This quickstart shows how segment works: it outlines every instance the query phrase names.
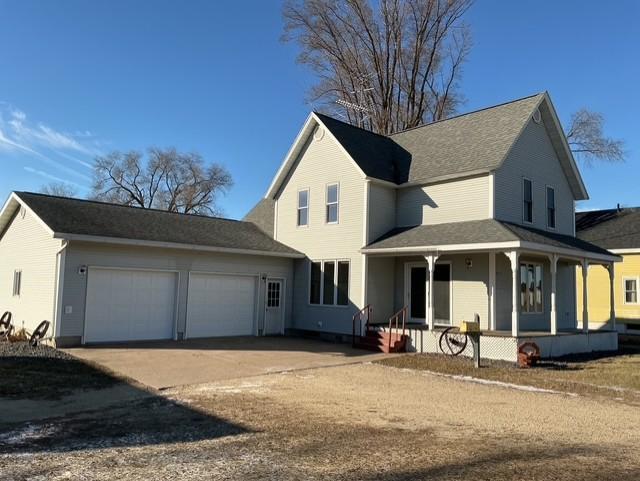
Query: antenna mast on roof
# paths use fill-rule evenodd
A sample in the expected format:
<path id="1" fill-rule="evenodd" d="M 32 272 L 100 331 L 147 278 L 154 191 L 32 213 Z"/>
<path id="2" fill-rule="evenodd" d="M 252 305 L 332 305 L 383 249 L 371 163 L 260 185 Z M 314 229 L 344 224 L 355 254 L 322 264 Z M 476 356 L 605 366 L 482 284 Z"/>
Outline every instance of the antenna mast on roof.
<path id="1" fill-rule="evenodd" d="M 360 127 L 365 127 L 365 122 L 370 118 L 370 114 L 373 110 L 373 106 L 371 100 L 371 96 L 365 94 L 374 90 L 373 87 L 368 86 L 369 79 L 374 74 L 363 74 L 357 76 L 355 80 L 359 85 L 355 90 L 349 92 L 349 95 L 355 97 L 354 102 L 342 98 L 337 100 L 336 103 L 344 107 L 349 118 L 350 111 L 356 114 L 357 124 Z M 363 99 L 362 103 L 359 99 Z"/>

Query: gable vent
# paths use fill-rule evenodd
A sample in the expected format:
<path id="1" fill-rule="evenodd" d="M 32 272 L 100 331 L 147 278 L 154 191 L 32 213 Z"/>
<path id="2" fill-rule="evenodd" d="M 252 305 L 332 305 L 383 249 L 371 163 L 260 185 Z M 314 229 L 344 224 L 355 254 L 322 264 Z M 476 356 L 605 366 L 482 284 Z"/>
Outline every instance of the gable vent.
<path id="1" fill-rule="evenodd" d="M 532 116 L 533 121 L 537 124 L 539 124 L 541 121 L 541 113 L 539 109 L 536 109 Z"/>
<path id="2" fill-rule="evenodd" d="M 315 130 L 313 135 L 314 139 L 314 140 L 319 141 L 324 137 L 324 130 L 322 127 L 318 126 Z"/>

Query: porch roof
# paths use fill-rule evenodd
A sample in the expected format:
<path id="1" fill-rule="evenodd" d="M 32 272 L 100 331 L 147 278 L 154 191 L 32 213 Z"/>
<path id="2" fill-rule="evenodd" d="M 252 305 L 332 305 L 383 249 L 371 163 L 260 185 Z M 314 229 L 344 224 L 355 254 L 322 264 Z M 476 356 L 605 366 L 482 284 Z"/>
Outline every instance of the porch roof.
<path id="1" fill-rule="evenodd" d="M 515 249 L 519 248 L 588 258 L 611 262 L 620 260 L 619 257 L 602 248 L 573 236 L 546 231 L 495 219 L 479 220 L 431 225 L 420 225 L 393 229 L 363 248 L 361 252 L 371 254 L 424 252 L 429 251 L 457 251 Z"/>

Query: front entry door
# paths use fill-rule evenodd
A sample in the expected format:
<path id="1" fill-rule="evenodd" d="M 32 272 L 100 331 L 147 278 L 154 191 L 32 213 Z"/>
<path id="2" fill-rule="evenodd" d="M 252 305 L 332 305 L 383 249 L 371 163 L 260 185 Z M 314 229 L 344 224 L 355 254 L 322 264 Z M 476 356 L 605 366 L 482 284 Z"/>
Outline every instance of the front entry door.
<path id="1" fill-rule="evenodd" d="M 407 283 L 406 302 L 409 307 L 409 322 L 425 324 L 428 299 L 428 286 L 429 276 L 427 267 L 422 264 L 407 264 Z M 437 325 L 451 325 L 451 264 L 447 262 L 442 263 L 436 263 L 434 274 L 434 323 Z"/>
<path id="2" fill-rule="evenodd" d="M 265 322 L 264 335 L 272 335 L 283 334 L 284 330 L 283 321 L 283 313 L 284 308 L 282 300 L 283 300 L 283 282 L 279 279 L 268 279 L 266 289 L 265 318 Z"/>

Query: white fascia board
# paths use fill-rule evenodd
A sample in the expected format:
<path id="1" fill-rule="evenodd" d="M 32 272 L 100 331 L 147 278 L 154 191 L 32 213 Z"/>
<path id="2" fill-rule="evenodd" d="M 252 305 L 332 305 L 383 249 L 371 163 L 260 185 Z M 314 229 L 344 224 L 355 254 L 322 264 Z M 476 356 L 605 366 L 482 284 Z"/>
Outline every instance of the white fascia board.
<path id="1" fill-rule="evenodd" d="M 406 247 L 390 248 L 367 248 L 361 249 L 361 252 L 367 254 L 408 254 L 415 253 L 422 254 L 426 252 L 450 252 L 454 251 L 463 252 L 468 252 L 481 250 L 485 251 L 496 250 L 508 250 L 520 248 L 520 241 L 510 241 L 508 242 L 480 243 L 470 244 L 435 245 L 425 246 Z"/>
<path id="2" fill-rule="evenodd" d="M 585 258 L 591 260 L 609 263 L 610 262 L 618 262 L 622 260 L 621 256 L 600 254 L 579 249 L 564 248 L 524 241 L 521 244 L 522 249 L 546 253 L 555 253 L 567 258 L 578 259 Z"/>
<path id="3" fill-rule="evenodd" d="M 610 253 L 617 254 L 640 254 L 640 248 L 623 248 L 619 249 L 608 249 Z"/>
<path id="4" fill-rule="evenodd" d="M 33 216 L 40 225 L 45 229 L 48 234 L 53 236 L 54 232 L 23 200 L 14 192 L 12 192 L 7 200 L 4 204 L 2 209 L 0 212 L 0 219 L 6 216 L 16 208 L 16 205 L 22 206 L 29 214 Z M 6 224 L 4 222 L 0 224 L 0 232 L 5 228 Z"/>
<path id="5" fill-rule="evenodd" d="M 264 198 L 273 198 L 279 187 L 279 185 L 288 172 L 290 165 L 289 166 L 297 152 L 297 149 L 301 143 L 305 140 L 312 122 L 317 122 L 317 118 L 311 113 L 310 113 L 296 137 L 276 174 L 273 179 Z"/>
<path id="6" fill-rule="evenodd" d="M 299 253 L 283 253 L 245 249 L 229 248 L 178 243 L 129 239 L 97 236 L 61 233 L 55 233 L 53 237 L 73 241 L 78 241 L 120 245 L 163 248 L 223 253 L 289 258 L 304 258 L 304 255 Z"/>

